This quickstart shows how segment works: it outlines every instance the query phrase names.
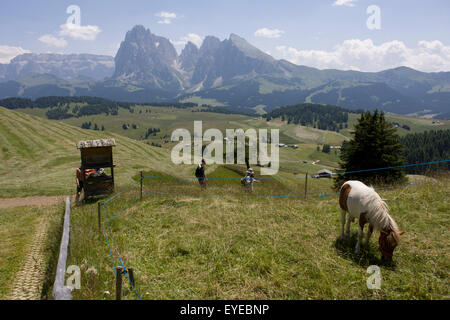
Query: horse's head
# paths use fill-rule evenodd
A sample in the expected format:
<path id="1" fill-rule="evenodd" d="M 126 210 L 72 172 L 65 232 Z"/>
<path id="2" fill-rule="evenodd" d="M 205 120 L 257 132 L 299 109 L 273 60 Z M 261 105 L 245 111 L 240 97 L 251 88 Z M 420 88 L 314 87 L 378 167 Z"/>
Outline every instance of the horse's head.
<path id="1" fill-rule="evenodd" d="M 382 254 L 382 258 L 385 260 L 391 261 L 393 256 L 393 253 L 395 249 L 400 241 L 400 236 L 405 232 L 403 231 L 397 231 L 389 230 L 391 231 L 380 230 L 379 245 L 379 250 L 380 250 Z"/>

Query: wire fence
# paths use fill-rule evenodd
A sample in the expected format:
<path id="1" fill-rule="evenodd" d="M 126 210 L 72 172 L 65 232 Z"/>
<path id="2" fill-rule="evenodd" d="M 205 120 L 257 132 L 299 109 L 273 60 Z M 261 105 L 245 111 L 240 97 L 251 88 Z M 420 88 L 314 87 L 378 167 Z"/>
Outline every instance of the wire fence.
<path id="1" fill-rule="evenodd" d="M 126 196 L 131 191 L 137 191 L 134 187 L 119 192 L 99 204 L 99 224 L 102 228 L 109 254 L 111 258 L 116 278 L 118 277 L 118 268 L 120 266 L 136 296 L 140 300 L 142 300 L 140 295 L 135 285 L 133 276 L 130 275 L 113 234 L 110 222 L 120 217 L 130 209 L 140 200 L 146 195 L 163 196 L 185 196 L 218 197 L 223 197 L 223 194 L 195 193 L 183 193 L 149 191 L 144 191 L 143 181 L 146 179 L 199 179 L 199 177 L 167 176 L 146 176 L 141 172 L 140 178 L 136 181 L 140 184 L 140 189 L 136 197 L 127 196 L 126 204 L 116 212 L 112 212 L 109 216 L 107 212 L 110 205 L 117 202 L 122 196 Z M 262 195 L 254 194 L 246 194 L 246 198 L 296 198 L 317 197 L 336 196 L 341 192 L 330 192 L 306 193 L 306 183 L 305 185 L 305 194 L 299 194 Z M 449 163 L 450 160 L 441 160 L 439 161 L 427 162 L 397 166 L 393 166 L 381 168 L 357 170 L 353 171 L 332 173 L 332 175 L 339 175 L 352 174 L 362 172 L 372 172 L 397 168 L 403 168 Z M 397 188 L 403 188 L 425 184 L 429 184 L 430 182 L 424 181 L 420 182 L 391 186 L 383 186 L 376 189 L 383 190 Z M 242 179 L 242 177 L 207 177 L 207 179 L 220 180 L 229 180 Z M 257 177 L 257 179 L 271 179 L 275 180 L 275 177 Z M 115 251 L 116 260 L 113 253 Z M 103 222 L 100 221 L 103 216 Z"/>
<path id="2" fill-rule="evenodd" d="M 99 206 L 99 223 L 102 216 L 104 221 L 101 224 L 107 247 L 112 261 L 114 273 L 117 280 L 119 276 L 118 266 L 121 266 L 120 272 L 124 273 L 127 279 L 136 296 L 140 300 L 142 300 L 141 296 L 138 291 L 135 285 L 134 280 L 134 276 L 130 276 L 129 271 L 130 269 L 126 267 L 118 246 L 113 234 L 111 227 L 110 222 L 111 221 L 117 218 L 133 206 L 140 198 L 138 197 L 133 201 L 124 209 L 118 213 L 108 218 L 107 211 L 107 205 L 114 200 L 118 199 L 120 195 L 126 194 L 126 191 L 122 191 L 109 198 L 105 201 Z M 113 249 L 117 257 L 115 260 L 113 253 Z M 119 263 L 115 263 L 118 258 Z"/>

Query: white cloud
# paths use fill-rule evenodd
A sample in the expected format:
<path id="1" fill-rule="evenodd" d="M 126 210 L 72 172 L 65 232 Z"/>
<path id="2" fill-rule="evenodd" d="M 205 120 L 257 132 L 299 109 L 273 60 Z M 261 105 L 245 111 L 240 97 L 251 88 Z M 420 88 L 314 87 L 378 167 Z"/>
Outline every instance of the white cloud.
<path id="1" fill-rule="evenodd" d="M 15 57 L 21 54 L 28 53 L 32 52 L 31 51 L 18 47 L 4 45 L 0 45 L 0 63 L 8 63 Z"/>
<path id="2" fill-rule="evenodd" d="M 98 26 L 92 25 L 88 25 L 84 26 L 78 25 L 71 23 L 67 23 L 60 26 L 60 30 L 59 35 L 62 36 L 66 36 L 79 40 L 95 40 L 97 35 L 101 32 L 101 30 Z"/>
<path id="3" fill-rule="evenodd" d="M 175 13 L 174 13 L 163 11 L 156 14 L 155 15 L 160 18 L 161 18 L 158 22 L 158 23 L 163 24 L 170 24 L 174 18 L 175 20 L 177 16 Z"/>
<path id="4" fill-rule="evenodd" d="M 259 37 L 274 38 L 279 38 L 284 32 L 283 30 L 275 29 L 263 28 L 261 28 L 256 31 L 255 31 L 254 35 Z"/>
<path id="5" fill-rule="evenodd" d="M 174 45 L 178 45 L 183 46 L 181 45 L 186 45 L 189 41 L 193 43 L 198 47 L 200 47 L 203 41 L 204 37 L 201 37 L 200 35 L 193 33 L 189 33 L 189 34 L 179 39 L 181 40 L 177 41 L 171 41 Z"/>
<path id="6" fill-rule="evenodd" d="M 68 43 L 67 42 L 64 38 L 57 38 L 52 35 L 48 34 L 41 36 L 38 40 L 48 45 L 58 47 L 66 47 Z"/>
<path id="7" fill-rule="evenodd" d="M 419 41 L 416 47 L 412 48 L 407 47 L 402 41 L 395 40 L 377 45 L 370 39 L 363 40 L 355 39 L 350 39 L 342 42 L 329 51 L 317 50 L 299 50 L 295 48 L 286 46 L 280 46 L 276 47 L 279 58 L 283 58 L 293 63 L 303 65 L 324 69 L 358 70 L 374 72 L 401 66 L 405 66 L 427 72 L 450 71 L 450 46 L 445 46 L 441 41 Z"/>
<path id="8" fill-rule="evenodd" d="M 343 6 L 354 7 L 357 0 L 336 0 L 333 4 L 333 6 Z"/>

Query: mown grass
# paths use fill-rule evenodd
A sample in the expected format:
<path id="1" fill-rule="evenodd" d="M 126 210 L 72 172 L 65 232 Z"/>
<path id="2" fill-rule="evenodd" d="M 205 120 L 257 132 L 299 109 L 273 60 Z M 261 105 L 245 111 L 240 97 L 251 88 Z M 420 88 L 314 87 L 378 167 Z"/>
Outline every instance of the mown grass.
<path id="1" fill-rule="evenodd" d="M 53 283 L 59 246 L 61 225 L 64 208 L 62 202 L 60 205 L 41 207 L 36 206 L 28 207 L 24 206 L 7 209 L 2 209 L 0 213 L 0 243 L 2 244 L 0 248 L 0 299 L 10 299 L 11 291 L 17 281 L 16 273 L 23 267 L 24 261 L 34 236 L 37 231 L 38 222 L 42 219 L 48 220 L 47 238 L 43 245 L 43 259 L 45 270 L 45 274 L 44 285 L 42 293 L 42 298 L 47 298 L 51 296 L 51 287 Z"/>
<path id="2" fill-rule="evenodd" d="M 113 133 L 89 130 L 84 130 L 56 121 L 52 121 L 13 111 L 0 107 L 0 178 L 2 182 L 0 186 L 0 197 L 20 197 L 32 195 L 56 195 L 73 194 L 75 190 L 75 168 L 80 165 L 80 153 L 75 144 L 81 140 L 108 138 L 115 138 L 117 146 L 113 150 L 113 158 L 116 165 L 115 174 L 120 187 L 134 183 L 130 178 L 137 170 L 147 170 L 156 166 L 162 171 L 171 168 L 168 151 L 160 148 L 152 147 L 140 142 Z"/>
<path id="3" fill-rule="evenodd" d="M 437 183 L 380 191 L 381 196 L 387 200 L 393 217 L 405 232 L 391 264 L 382 263 L 377 247 L 377 234 L 372 237 L 370 247 L 359 256 L 353 254 L 356 237 L 356 226 L 352 225 L 352 238 L 344 243 L 338 241 L 340 218 L 337 196 L 301 198 L 263 198 L 253 197 L 267 191 L 256 186 L 254 194 L 233 191 L 237 186 L 213 186 L 202 193 L 194 182 L 172 182 L 172 193 L 189 186 L 194 195 L 184 196 L 145 195 L 143 201 L 136 200 L 139 194 L 137 190 L 126 192 L 107 204 L 105 213 L 109 218 L 120 212 L 122 214 L 108 223 L 126 266 L 134 268 L 137 288 L 143 299 L 448 299 L 450 262 L 448 253 L 450 201 L 447 196 L 450 190 L 450 178 L 442 176 Z M 93 203 L 74 209 L 72 216 L 72 245 L 70 264 L 85 265 L 84 270 L 94 266 L 98 274 L 82 278 L 82 289 L 75 292 L 75 299 L 114 299 L 114 281 L 113 262 L 119 264 L 110 238 L 112 260 L 103 233 L 98 231 L 97 206 Z M 368 265 L 380 265 L 382 278 L 381 290 L 369 290 L 366 285 Z M 124 279 L 124 299 L 136 299 L 136 296 Z M 145 185 L 147 190 L 157 185 Z M 170 187 L 166 184 L 157 187 Z"/>

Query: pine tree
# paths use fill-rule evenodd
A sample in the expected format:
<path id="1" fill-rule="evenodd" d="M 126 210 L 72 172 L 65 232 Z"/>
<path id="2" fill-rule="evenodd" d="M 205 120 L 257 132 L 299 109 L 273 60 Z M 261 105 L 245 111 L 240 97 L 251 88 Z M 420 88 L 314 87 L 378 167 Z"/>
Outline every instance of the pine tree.
<path id="1" fill-rule="evenodd" d="M 403 155 L 403 147 L 400 143 L 395 127 L 385 119 L 383 112 L 375 110 L 373 114 L 369 112 L 363 113 L 355 126 L 352 139 L 342 145 L 341 154 L 340 156 L 341 160 L 340 164 L 342 172 L 347 172 L 404 165 L 406 163 Z M 392 169 L 342 174 L 337 175 L 335 179 L 335 187 L 338 188 L 346 181 L 351 180 L 359 180 L 367 184 L 389 184 L 402 183 L 406 181 L 405 174 L 401 168 L 392 168 Z"/>

